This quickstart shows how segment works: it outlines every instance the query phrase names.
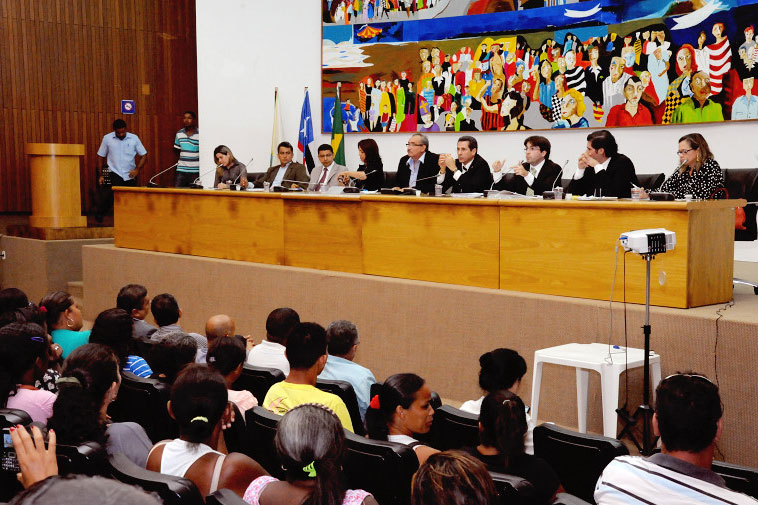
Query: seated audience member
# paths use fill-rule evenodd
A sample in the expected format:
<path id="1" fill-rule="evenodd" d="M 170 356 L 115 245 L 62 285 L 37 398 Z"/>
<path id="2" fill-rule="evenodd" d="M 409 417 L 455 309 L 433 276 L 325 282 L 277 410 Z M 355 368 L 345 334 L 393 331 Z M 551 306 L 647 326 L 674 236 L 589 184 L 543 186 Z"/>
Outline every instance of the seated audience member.
<path id="1" fill-rule="evenodd" d="M 26 307 L 30 304 L 27 295 L 21 290 L 17 288 L 6 288 L 1 290 L 0 291 L 0 316 L 1 316 L 7 313 L 13 313 L 18 309 Z M 8 323 L 14 322 L 16 321 L 8 321 Z M 4 325 L 1 321 L 0 325 Z"/>
<path id="2" fill-rule="evenodd" d="M 198 351 L 195 339 L 185 333 L 179 331 L 165 335 L 153 349 L 151 358 L 152 362 L 151 367 L 153 371 L 151 378 L 158 379 L 171 385 L 182 368 L 189 364 L 194 362 Z"/>
<path id="3" fill-rule="evenodd" d="M 144 286 L 137 284 L 129 284 L 121 288 L 117 296 L 117 308 L 124 310 L 133 318 L 133 329 L 132 336 L 135 338 L 143 338 L 148 337 L 158 329 L 156 327 L 146 322 L 145 319 L 150 312 L 150 300 L 147 294 L 147 290 Z"/>
<path id="4" fill-rule="evenodd" d="M 326 332 L 321 326 L 315 323 L 299 323 L 293 330 L 287 338 L 286 355 L 290 365 L 290 372 L 286 379 L 271 386 L 263 402 L 263 407 L 277 414 L 282 415 L 298 405 L 305 403 L 318 403 L 326 406 L 335 412 L 346 429 L 353 431 L 351 420 L 344 402 L 336 395 L 322 391 L 315 387 L 318 375 L 324 368 L 327 358 L 327 349 Z"/>
<path id="5" fill-rule="evenodd" d="M 248 354 L 247 363 L 254 366 L 280 369 L 285 375 L 289 375 L 290 367 L 285 354 L 285 348 L 288 336 L 291 332 L 300 322 L 299 314 L 291 308 L 277 308 L 270 313 L 266 321 L 266 339 L 252 348 Z"/>
<path id="6" fill-rule="evenodd" d="M 754 504 L 758 503 L 755 499 L 728 489 L 722 477 L 711 470 L 715 446 L 721 435 L 723 427 L 723 408 L 717 386 L 704 376 L 689 374 L 675 374 L 662 380 L 656 389 L 655 406 L 652 422 L 654 434 L 661 437 L 662 451 L 647 458 L 635 456 L 621 456 L 616 458 L 605 468 L 596 485 L 594 498 L 598 505 L 641 503 L 669 503 L 708 504 L 715 503 Z"/>
<path id="7" fill-rule="evenodd" d="M 257 462 L 245 455 L 238 453 L 223 454 L 217 450 L 222 428 L 222 417 L 228 404 L 226 385 L 223 378 L 217 371 L 200 364 L 191 364 L 181 372 L 172 388 L 168 408 L 170 414 L 179 424 L 180 438 L 173 440 L 160 442 L 153 447 L 148 458 L 146 469 L 189 479 L 197 486 L 202 496 L 206 496 L 222 488 L 230 489 L 241 497 L 251 482 L 262 475 L 268 475 Z"/>
<path id="8" fill-rule="evenodd" d="M 252 505 L 276 504 L 281 505 L 297 505 L 305 503 L 357 505 L 362 503 L 366 505 L 377 505 L 376 501 L 370 493 L 362 490 L 346 490 L 343 485 L 342 466 L 346 450 L 344 432 L 339 419 L 331 410 L 319 404 L 302 404 L 287 412 L 278 424 L 274 443 L 279 459 L 286 474 L 286 480 L 282 481 L 270 476 L 259 477 L 251 483 L 244 494 L 243 499 Z"/>
<path id="9" fill-rule="evenodd" d="M 279 143 L 277 150 L 277 154 L 280 164 L 268 168 L 265 174 L 255 182 L 255 187 L 263 187 L 263 182 L 268 182 L 272 188 L 278 186 L 289 188 L 294 185 L 305 188 L 308 184 L 309 178 L 306 167 L 302 164 L 297 162 L 293 162 L 293 146 L 287 141 Z"/>
<path id="10" fill-rule="evenodd" d="M 0 407 L 21 409 L 27 412 L 33 421 L 45 424 L 53 411 L 53 404 L 57 396 L 49 391 L 36 388 L 34 382 L 35 373 L 46 370 L 48 365 L 50 343 L 48 337 L 43 328 L 36 324 L 30 323 L 12 323 L 0 328 Z"/>
<path id="11" fill-rule="evenodd" d="M 577 195 L 592 195 L 625 198 L 631 198 L 632 184 L 639 186 L 632 160 L 618 152 L 618 146 L 612 134 L 606 130 L 599 130 L 591 133 L 587 137 L 587 145 L 586 150 L 579 158 L 578 167 L 569 185 L 567 192 Z"/>
<path id="12" fill-rule="evenodd" d="M 151 305 L 153 316 L 159 328 L 150 336 L 151 340 L 160 341 L 168 334 L 183 331 L 178 322 L 182 315 L 182 313 L 176 300 L 170 293 L 160 294 L 153 298 Z M 196 362 L 204 364 L 207 351 L 207 338 L 196 333 L 186 333 L 196 341 L 198 350 L 196 358 Z"/>
<path id="13" fill-rule="evenodd" d="M 423 193 L 430 194 L 434 194 L 434 186 L 436 182 L 436 176 L 439 172 L 439 155 L 429 151 L 429 141 L 427 136 L 422 134 L 414 134 L 410 138 L 407 144 L 407 154 L 401 158 L 398 164 L 396 179 L 397 187 L 402 188 L 408 187 L 417 189 Z"/>
<path id="14" fill-rule="evenodd" d="M 133 341 L 132 332 L 133 318 L 125 311 L 118 308 L 104 310 L 98 315 L 91 331 L 90 342 L 105 345 L 112 349 L 118 357 L 120 365 L 120 369 L 131 373 L 139 377 L 150 377 L 153 373 L 147 362 L 141 357 L 133 354 Z"/>
<path id="15" fill-rule="evenodd" d="M 220 337 L 233 337 L 239 340 L 243 343 L 243 347 L 247 350 L 253 347 L 253 340 L 251 335 L 243 336 L 235 334 L 236 328 L 235 322 L 230 316 L 223 314 L 219 314 L 210 317 L 206 322 L 205 327 L 205 334 L 209 348 L 213 340 Z"/>
<path id="16" fill-rule="evenodd" d="M 439 451 L 414 439 L 412 435 L 428 433 L 431 428 L 434 412 L 430 404 L 431 396 L 431 391 L 422 378 L 414 374 L 406 373 L 389 376 L 379 387 L 380 392 L 372 398 L 366 414 L 366 427 L 370 439 L 382 440 L 404 444 L 413 448 L 421 465 L 429 456 Z"/>
<path id="17" fill-rule="evenodd" d="M 558 177 L 561 171 L 561 167 L 550 159 L 551 145 L 548 139 L 542 136 L 529 136 L 524 142 L 525 161 L 514 165 L 509 169 L 513 171 L 514 176 L 510 181 L 502 177 L 507 171 L 503 171 L 504 161 L 493 161 L 493 178 L 494 182 L 493 189 L 506 190 L 525 195 L 534 195 L 541 196 L 543 192 L 552 190 L 554 185 L 560 185 L 561 182 Z"/>
<path id="18" fill-rule="evenodd" d="M 57 466 L 55 475 L 49 478 L 43 477 L 13 498 L 8 505 L 76 505 L 97 503 L 99 505 L 160 505 L 164 503 L 153 493 L 149 493 L 141 488 L 123 483 L 116 480 L 97 476 L 89 476 L 72 474 L 64 477 L 57 476 Z"/>
<path id="19" fill-rule="evenodd" d="M 546 504 L 551 502 L 557 493 L 563 491 L 557 476 L 548 463 L 538 457 L 524 453 L 524 441 L 527 430 L 525 407 L 520 398 L 510 391 L 499 391 L 488 394 L 482 403 L 479 420 L 480 438 L 480 446 L 462 449 L 485 463 L 490 471 L 516 475 L 530 481 L 535 489 L 538 503 Z"/>
<path id="20" fill-rule="evenodd" d="M 376 141 L 372 139 L 363 139 L 358 142 L 358 152 L 361 163 L 356 171 L 346 171 L 339 174 L 340 182 L 344 185 L 349 185 L 352 177 L 355 187 L 371 191 L 380 190 L 384 182 L 383 164 Z"/>
<path id="21" fill-rule="evenodd" d="M 446 451 L 431 455 L 420 467 L 412 480 L 412 505 L 499 505 L 500 501 L 495 485 L 484 464 L 469 455 L 459 451 Z"/>
<path id="22" fill-rule="evenodd" d="M 83 321 L 81 311 L 71 295 L 61 290 L 47 295 L 40 301 L 40 308 L 46 315 L 47 330 L 51 335 L 54 343 L 60 345 L 62 349 L 62 358 L 65 359 L 76 347 L 86 344 L 89 340 L 90 330 L 82 331 Z"/>
<path id="23" fill-rule="evenodd" d="M 231 388 L 235 381 L 240 377 L 245 359 L 245 347 L 241 340 L 234 337 L 222 336 L 211 341 L 207 358 L 208 365 L 221 373 L 227 386 L 228 394 L 228 400 L 234 403 L 242 413 L 258 405 L 258 402 L 251 392 L 246 390 L 236 391 Z"/>
<path id="24" fill-rule="evenodd" d="M 331 322 L 326 331 L 328 346 L 328 357 L 326 365 L 318 378 L 347 381 L 352 385 L 356 395 L 361 418 L 365 418 L 365 414 L 370 398 L 370 387 L 377 381 L 371 371 L 353 361 L 359 344 L 358 331 L 354 323 L 344 320 Z"/>
<path id="25" fill-rule="evenodd" d="M 720 167 L 703 136 L 698 133 L 692 133 L 679 138 L 678 152 L 680 167 L 670 176 L 663 183 L 656 191 L 662 191 L 672 193 L 678 198 L 684 198 L 687 194 L 699 199 L 710 199 L 716 190 L 725 186 L 724 176 Z"/>
<path id="26" fill-rule="evenodd" d="M 518 395 L 522 379 L 527 370 L 526 361 L 514 350 L 503 348 L 498 348 L 483 354 L 479 359 L 480 367 L 479 384 L 485 394 L 503 390 L 507 390 Z M 525 453 L 534 455 L 533 436 L 534 423 L 528 412 L 526 416 L 528 427 L 525 443 Z M 461 410 L 479 415 L 481 405 L 486 395 L 482 395 L 478 400 L 470 400 L 463 403 L 460 408 Z"/>
<path id="27" fill-rule="evenodd" d="M 334 153 L 331 144 L 323 144 L 318 147 L 318 158 L 321 164 L 313 168 L 310 177 L 310 181 L 307 187 L 309 191 L 323 191 L 331 187 L 339 186 L 339 179 L 338 175 L 346 170 L 346 167 L 338 164 L 334 162 Z"/>
<path id="28" fill-rule="evenodd" d="M 457 144 L 457 158 L 453 158 L 450 154 L 440 154 L 439 161 L 440 172 L 435 182 L 442 185 L 442 192 L 463 193 L 481 193 L 488 189 L 492 186 L 493 180 L 489 165 L 478 153 L 478 143 L 474 137 L 466 135 L 459 138 Z"/>
<path id="29" fill-rule="evenodd" d="M 77 445 L 87 441 L 95 441 L 104 446 L 109 454 L 122 453 L 139 466 L 144 468 L 152 443 L 143 428 L 138 424 L 133 422 L 111 423 L 107 413 L 108 407 L 116 398 L 121 381 L 119 359 L 112 349 L 104 345 L 93 343 L 76 348 L 66 360 L 59 383 L 59 392 L 53 407 L 53 414 L 48 421 L 48 427 L 55 431 L 58 443 L 69 445 Z"/>

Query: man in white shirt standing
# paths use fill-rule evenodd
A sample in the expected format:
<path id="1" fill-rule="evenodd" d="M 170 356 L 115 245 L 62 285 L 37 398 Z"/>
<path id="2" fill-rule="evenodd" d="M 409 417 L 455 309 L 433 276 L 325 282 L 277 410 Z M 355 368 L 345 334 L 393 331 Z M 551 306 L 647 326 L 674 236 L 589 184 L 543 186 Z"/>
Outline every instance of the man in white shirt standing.
<path id="1" fill-rule="evenodd" d="M 318 156 L 321 166 L 315 167 L 311 174 L 308 189 L 310 191 L 320 192 L 332 187 L 339 185 L 339 178 L 337 177 L 339 173 L 346 171 L 345 167 L 334 162 L 334 152 L 332 146 L 328 144 L 321 144 L 318 149 Z"/>
<path id="2" fill-rule="evenodd" d="M 287 376 L 290 370 L 290 366 L 285 353 L 287 338 L 292 331 L 300 322 L 299 314 L 291 308 L 277 308 L 270 313 L 266 321 L 266 339 L 251 349 L 247 357 L 247 363 L 254 366 L 279 369 Z"/>

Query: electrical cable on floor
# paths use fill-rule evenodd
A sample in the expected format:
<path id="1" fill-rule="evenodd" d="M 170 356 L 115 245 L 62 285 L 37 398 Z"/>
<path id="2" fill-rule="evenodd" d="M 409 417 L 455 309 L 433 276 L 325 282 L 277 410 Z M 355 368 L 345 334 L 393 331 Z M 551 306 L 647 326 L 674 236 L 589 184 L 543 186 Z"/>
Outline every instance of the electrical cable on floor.
<path id="1" fill-rule="evenodd" d="M 715 383 L 718 388 L 719 385 L 718 371 L 717 352 L 719 333 L 719 322 L 723 316 L 723 312 L 735 304 L 733 299 L 727 303 L 721 308 L 716 311 L 717 317 L 715 321 L 715 330 L 714 355 L 714 363 Z"/>

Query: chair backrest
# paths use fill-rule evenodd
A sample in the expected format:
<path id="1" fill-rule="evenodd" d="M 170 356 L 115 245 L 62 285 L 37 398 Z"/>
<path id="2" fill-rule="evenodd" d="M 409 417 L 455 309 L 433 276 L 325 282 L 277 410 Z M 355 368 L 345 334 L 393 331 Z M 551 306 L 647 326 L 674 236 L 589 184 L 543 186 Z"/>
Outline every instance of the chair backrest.
<path id="1" fill-rule="evenodd" d="M 390 172 L 384 171 L 384 176 L 385 178 L 383 187 L 395 187 L 396 185 L 397 176 L 397 172 L 395 171 Z"/>
<path id="2" fill-rule="evenodd" d="M 246 426 L 247 433 L 244 453 L 254 459 L 266 469 L 271 475 L 280 479 L 284 479 L 284 473 L 276 453 L 274 442 L 278 423 L 282 416 L 277 415 L 260 406 L 257 406 L 245 412 Z"/>
<path id="3" fill-rule="evenodd" d="M 109 455 L 109 461 L 112 474 L 115 479 L 127 484 L 135 485 L 149 492 L 154 492 L 158 494 L 165 505 L 203 505 L 203 498 L 194 483 L 186 478 L 167 475 L 147 470 L 138 466 L 121 453 Z"/>
<path id="4" fill-rule="evenodd" d="M 340 397 L 346 405 L 353 427 L 355 433 L 359 435 L 366 435 L 365 427 L 361 418 L 356 395 L 354 389 L 350 383 L 346 381 L 326 379 L 317 379 L 316 387 L 320 390 L 334 394 Z"/>
<path id="5" fill-rule="evenodd" d="M 754 202 L 758 201 L 758 169 L 724 169 L 725 186 L 729 194 L 729 198 L 734 199 L 744 198 L 749 202 Z M 735 230 L 735 240 L 742 241 L 755 241 L 758 237 L 758 226 L 756 223 L 756 216 L 758 213 L 758 206 L 755 204 L 748 204 L 745 208 L 745 226 L 746 230 Z"/>
<path id="6" fill-rule="evenodd" d="M 96 475 L 110 477 L 106 453 L 103 447 L 96 442 L 90 441 L 75 445 L 68 445 L 58 444 L 56 447 L 56 456 L 58 467 L 59 475 L 74 474 L 80 474 L 92 476 Z"/>
<path id="7" fill-rule="evenodd" d="M 122 381 L 117 398 L 109 407 L 109 413 L 114 421 L 133 421 L 141 425 L 153 442 L 178 437 L 178 428 L 176 422 L 168 415 L 167 404 L 169 397 L 169 386 L 156 379 L 141 378 L 129 372 L 122 371 Z"/>
<path id="8" fill-rule="evenodd" d="M 440 450 L 458 449 L 467 446 L 474 447 L 479 444 L 478 416 L 447 405 L 443 405 L 436 409 L 431 429 L 430 442 L 432 446 Z"/>
<path id="9" fill-rule="evenodd" d="M 637 174 L 638 184 L 643 188 L 649 191 L 650 190 L 658 188 L 664 182 L 665 178 L 665 173 L 654 173 L 652 174 Z"/>
<path id="10" fill-rule="evenodd" d="M 247 446 L 247 433 L 245 417 L 244 416 L 239 409 L 236 404 L 232 404 L 234 411 L 234 420 L 229 428 L 223 430 L 224 442 L 229 453 L 234 452 L 244 452 Z"/>
<path id="11" fill-rule="evenodd" d="M 249 505 L 245 501 L 232 491 L 228 489 L 219 489 L 207 497 L 206 498 L 206 505 Z"/>
<path id="12" fill-rule="evenodd" d="M 629 454 L 626 446 L 617 440 L 601 436 L 574 432 L 546 422 L 534 429 L 534 441 L 535 455 L 547 461 L 557 474 L 561 483 L 566 491 L 584 500 L 592 502 L 596 482 L 603 470 L 615 457 Z"/>
<path id="13" fill-rule="evenodd" d="M 243 367 L 242 373 L 238 380 L 233 384 L 232 389 L 237 390 L 246 390 L 251 392 L 256 398 L 259 404 L 263 403 L 266 394 L 272 385 L 285 379 L 284 373 L 280 369 L 255 366 L 245 363 Z"/>
<path id="14" fill-rule="evenodd" d="M 356 435 L 346 431 L 347 452 L 343 466 L 348 487 L 354 489 L 363 489 L 370 492 L 381 505 L 407 505 L 410 501 L 410 492 L 411 478 L 418 468 L 418 460 L 413 449 L 405 445 L 389 442 L 373 440 Z"/>
<path id="15" fill-rule="evenodd" d="M 720 475 L 726 482 L 727 487 L 733 490 L 753 497 L 758 499 L 758 469 L 717 461 L 713 461 L 711 470 Z"/>
<path id="16" fill-rule="evenodd" d="M 519 476 L 489 471 L 490 475 L 494 482 L 502 505 L 531 505 L 537 503 L 537 498 L 535 490 L 531 482 Z"/>
<path id="17" fill-rule="evenodd" d="M 32 420 L 29 414 L 25 411 L 20 409 L 6 408 L 0 408 L 0 428 L 5 427 L 9 427 L 19 425 L 27 426 L 27 425 L 31 424 Z"/>

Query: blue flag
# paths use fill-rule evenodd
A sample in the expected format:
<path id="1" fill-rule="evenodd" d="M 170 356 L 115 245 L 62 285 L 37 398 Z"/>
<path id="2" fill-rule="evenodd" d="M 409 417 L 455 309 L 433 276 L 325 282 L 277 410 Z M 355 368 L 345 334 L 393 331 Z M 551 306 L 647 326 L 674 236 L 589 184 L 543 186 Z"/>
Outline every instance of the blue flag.
<path id="1" fill-rule="evenodd" d="M 314 168 L 315 164 L 311 154 L 309 146 L 314 140 L 311 110 L 308 91 L 306 88 L 299 126 L 298 143 L 298 149 L 300 153 L 300 160 L 307 168 L 309 173 Z"/>

